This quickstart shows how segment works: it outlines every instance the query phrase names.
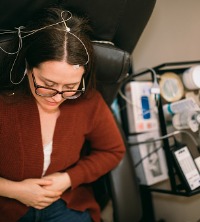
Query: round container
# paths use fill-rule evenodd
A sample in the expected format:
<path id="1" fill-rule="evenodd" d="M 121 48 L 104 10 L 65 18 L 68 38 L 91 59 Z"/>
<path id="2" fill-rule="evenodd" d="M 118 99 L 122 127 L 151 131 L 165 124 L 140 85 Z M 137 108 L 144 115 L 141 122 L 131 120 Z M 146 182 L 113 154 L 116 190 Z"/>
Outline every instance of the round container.
<path id="1" fill-rule="evenodd" d="M 200 87 L 200 65 L 196 65 L 198 66 L 194 66 L 188 69 L 183 73 L 182 78 L 184 86 L 188 89 L 191 90 L 199 89 Z"/>
<path id="2" fill-rule="evenodd" d="M 174 102 L 179 100 L 183 97 L 184 93 L 184 87 L 181 79 L 177 74 L 170 72 L 168 72 L 161 75 L 161 79 L 159 83 L 161 95 L 165 100 L 165 101 L 170 102 Z"/>

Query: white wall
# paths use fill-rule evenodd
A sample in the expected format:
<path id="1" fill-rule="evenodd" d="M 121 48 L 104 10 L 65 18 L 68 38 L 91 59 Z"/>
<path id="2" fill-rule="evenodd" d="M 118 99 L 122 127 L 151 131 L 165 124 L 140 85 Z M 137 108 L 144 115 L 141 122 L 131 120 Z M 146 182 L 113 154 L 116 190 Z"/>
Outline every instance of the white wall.
<path id="1" fill-rule="evenodd" d="M 134 68 L 136 72 L 147 67 L 151 67 L 159 65 L 163 63 L 170 62 L 200 60 L 200 0 L 157 0 L 156 6 L 150 19 L 135 49 L 132 54 Z M 200 194 L 190 197 L 180 197 L 157 193 L 153 195 L 154 199 L 153 199 L 156 217 L 157 220 L 163 218 L 167 222 L 196 222 L 200 217 Z"/>

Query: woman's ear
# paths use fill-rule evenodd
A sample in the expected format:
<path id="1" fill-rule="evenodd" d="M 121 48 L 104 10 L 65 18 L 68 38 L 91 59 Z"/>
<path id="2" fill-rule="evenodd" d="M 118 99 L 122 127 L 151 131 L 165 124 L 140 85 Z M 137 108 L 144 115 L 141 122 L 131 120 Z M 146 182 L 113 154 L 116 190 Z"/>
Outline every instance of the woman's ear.
<path id="1" fill-rule="evenodd" d="M 25 69 L 24 73 L 28 74 L 29 72 L 30 74 L 31 69 L 26 59 L 25 60 Z"/>
<path id="2" fill-rule="evenodd" d="M 27 75 L 28 77 L 31 73 L 32 74 L 33 69 L 31 68 L 30 67 L 27 62 L 26 60 L 25 70 L 24 71 L 24 75 L 28 74 Z"/>
<path id="3" fill-rule="evenodd" d="M 24 77 L 26 74 L 28 78 L 30 78 L 32 74 L 32 69 L 29 69 L 27 66 L 24 71 Z"/>
<path id="4" fill-rule="evenodd" d="M 32 73 L 30 69 L 25 68 L 24 72 L 24 76 L 27 75 L 28 76 Z"/>

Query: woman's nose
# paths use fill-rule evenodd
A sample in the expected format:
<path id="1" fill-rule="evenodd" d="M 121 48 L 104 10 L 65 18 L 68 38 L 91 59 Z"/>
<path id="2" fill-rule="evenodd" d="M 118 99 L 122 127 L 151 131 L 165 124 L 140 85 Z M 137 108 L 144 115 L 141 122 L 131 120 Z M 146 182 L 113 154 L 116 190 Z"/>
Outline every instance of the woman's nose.
<path id="1" fill-rule="evenodd" d="M 56 102 L 59 102 L 63 99 L 61 94 L 56 94 L 56 95 L 52 97 Z"/>

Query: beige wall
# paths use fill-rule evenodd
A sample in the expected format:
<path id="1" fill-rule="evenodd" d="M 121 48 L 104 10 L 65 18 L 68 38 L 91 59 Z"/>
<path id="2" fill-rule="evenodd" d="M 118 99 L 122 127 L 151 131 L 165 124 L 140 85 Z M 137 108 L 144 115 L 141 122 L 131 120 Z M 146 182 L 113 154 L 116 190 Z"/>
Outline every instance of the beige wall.
<path id="1" fill-rule="evenodd" d="M 172 62 L 192 60 L 200 60 L 200 0 L 157 0 L 156 6 L 150 19 L 132 55 L 133 57 L 133 63 L 136 71 L 143 68 L 155 66 L 167 62 Z"/>
<path id="2" fill-rule="evenodd" d="M 132 55 L 134 67 L 136 72 L 147 67 L 152 67 L 163 63 L 170 62 L 200 60 L 200 0 L 157 0 L 157 2 L 153 13 Z M 157 220 L 163 218 L 167 222 L 196 222 L 200 217 L 200 194 L 190 197 L 180 197 L 163 194 L 153 194 L 154 198 L 153 201 Z"/>

